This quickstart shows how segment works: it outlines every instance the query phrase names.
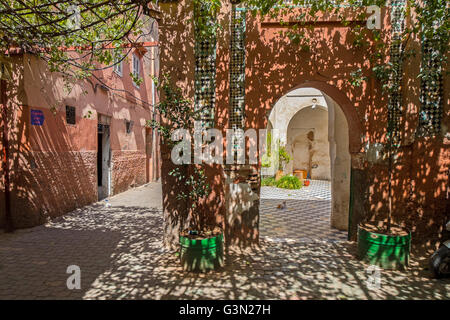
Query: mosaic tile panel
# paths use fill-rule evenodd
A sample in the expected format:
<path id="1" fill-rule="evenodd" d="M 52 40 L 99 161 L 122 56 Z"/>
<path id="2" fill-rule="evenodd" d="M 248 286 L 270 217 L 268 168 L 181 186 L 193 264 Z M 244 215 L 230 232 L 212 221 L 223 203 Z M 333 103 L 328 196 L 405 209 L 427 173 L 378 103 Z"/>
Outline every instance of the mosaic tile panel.
<path id="1" fill-rule="evenodd" d="M 195 52 L 195 82 L 194 86 L 195 92 L 195 109 L 200 112 L 200 118 L 202 126 L 205 129 L 214 127 L 215 108 L 216 100 L 216 60 L 217 38 L 213 35 L 207 37 L 201 36 L 196 29 L 196 36 L 194 48 Z"/>
<path id="2" fill-rule="evenodd" d="M 234 6 L 232 11 L 231 32 L 231 42 L 230 81 L 230 129 L 244 129 L 245 123 L 245 24 L 246 22 L 245 17 L 246 11 L 235 7 Z"/>
<path id="3" fill-rule="evenodd" d="M 390 60 L 395 69 L 391 80 L 393 85 L 396 89 L 391 92 L 388 108 L 389 110 L 388 114 L 389 130 L 392 135 L 393 141 L 394 143 L 398 143 L 400 139 L 400 127 L 402 112 L 402 101 L 401 86 L 403 71 L 403 67 L 401 61 L 401 52 L 403 49 L 401 42 L 402 34 L 405 29 L 405 12 L 406 0 L 391 0 L 391 9 L 392 41 L 390 49 Z"/>
<path id="4" fill-rule="evenodd" d="M 421 73 L 425 73 L 427 76 L 421 79 L 420 97 L 421 109 L 419 116 L 418 136 L 432 136 L 440 133 L 441 129 L 441 123 L 443 115 L 443 79 L 441 62 L 436 57 L 440 54 L 433 44 L 433 40 L 425 39 L 422 43 L 422 58 Z"/>

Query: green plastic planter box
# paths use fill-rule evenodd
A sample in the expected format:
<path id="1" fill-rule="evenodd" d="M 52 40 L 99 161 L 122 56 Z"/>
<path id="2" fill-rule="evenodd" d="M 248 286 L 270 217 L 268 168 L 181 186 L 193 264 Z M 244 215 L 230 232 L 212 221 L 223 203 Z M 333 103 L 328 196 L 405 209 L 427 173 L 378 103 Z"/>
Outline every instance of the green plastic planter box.
<path id="1" fill-rule="evenodd" d="M 223 246 L 223 233 L 217 236 L 200 240 L 195 240 L 180 236 L 180 257 L 182 266 L 185 271 L 202 271 L 213 270 L 219 267 L 223 266 L 224 259 Z"/>
<path id="2" fill-rule="evenodd" d="M 384 269 L 404 269 L 409 263 L 409 259 L 411 243 L 411 234 L 409 231 L 407 236 L 390 236 L 365 230 L 358 226 L 358 258 L 372 265 L 377 265 Z"/>

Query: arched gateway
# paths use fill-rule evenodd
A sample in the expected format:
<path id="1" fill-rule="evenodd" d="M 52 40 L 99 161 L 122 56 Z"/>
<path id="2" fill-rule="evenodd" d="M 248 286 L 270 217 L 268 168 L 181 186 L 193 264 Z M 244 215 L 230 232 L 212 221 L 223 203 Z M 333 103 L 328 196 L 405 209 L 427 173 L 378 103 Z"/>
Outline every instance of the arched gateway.
<path id="1" fill-rule="evenodd" d="M 294 169 L 301 168 L 313 172 L 305 163 L 301 164 L 296 163 L 297 157 L 302 157 L 306 161 L 314 162 L 315 166 L 321 166 L 319 170 L 319 179 L 324 179 L 330 181 L 331 187 L 331 226 L 340 230 L 348 230 L 349 223 L 350 201 L 351 153 L 357 155 L 361 150 L 363 131 L 355 109 L 348 98 L 333 86 L 317 81 L 310 81 L 294 87 L 277 100 L 272 109 L 267 115 L 267 124 L 272 118 L 272 123 L 268 129 L 275 128 L 278 132 L 278 138 L 282 145 L 286 145 L 287 151 L 293 159 L 284 174 L 292 174 Z M 312 154 L 322 154 L 316 159 L 308 159 L 308 147 L 302 148 L 297 147 L 296 153 L 291 144 L 296 131 L 306 138 L 307 131 L 321 134 L 322 138 L 313 142 L 319 144 Z M 311 127 L 314 119 L 310 118 L 314 113 L 312 103 L 316 114 L 321 111 L 323 115 L 314 122 L 323 121 L 320 125 L 325 127 L 322 133 Z M 308 129 L 292 128 L 299 125 Z M 309 110 L 302 118 L 301 113 Z M 318 178 L 311 173 L 311 179 Z M 300 230 L 296 236 L 301 237 Z M 264 209 L 261 203 L 260 212 Z M 262 177 L 265 168 L 261 170 Z"/>
<path id="2" fill-rule="evenodd" d="M 347 18 L 344 24 L 337 14 L 319 14 L 312 20 L 298 21 L 298 17 L 308 13 L 308 8 L 295 8 L 286 15 L 261 18 L 236 5 L 236 1 L 223 1 L 216 21 L 223 26 L 215 37 L 197 44 L 191 39 L 197 39 L 195 25 L 186 22 L 194 20 L 194 0 L 162 1 L 160 26 L 161 74 L 167 74 L 189 99 L 205 109 L 205 123 L 222 131 L 225 137 L 225 129 L 267 129 L 269 122 L 268 117 L 275 103 L 290 91 L 301 88 L 314 88 L 322 93 L 328 105 L 328 113 L 342 114 L 348 129 L 345 133 L 348 141 L 333 137 L 338 149 L 344 149 L 349 156 L 346 179 L 349 186 L 348 194 L 341 197 L 348 199 L 347 209 L 331 223 L 341 229 L 348 229 L 350 238 L 355 238 L 357 225 L 363 218 L 386 213 L 387 166 L 380 157 L 371 158 L 371 148 L 385 143 L 388 113 L 388 101 L 373 73 L 371 63 L 376 46 L 369 31 L 366 46 L 355 47 L 354 27 L 365 28 L 367 21 L 363 21 L 348 8 L 336 8 Z M 215 164 L 204 167 L 213 189 L 205 204 L 212 220 L 224 228 L 227 243 L 245 246 L 259 243 L 259 200 L 252 195 L 260 193 L 260 163 L 242 165 Z M 431 216 L 443 217 L 439 199 L 443 199 L 444 179 L 435 179 L 431 182 L 421 168 L 428 161 L 434 172 L 444 172 L 445 153 L 442 141 L 404 140 L 410 143 L 403 150 L 403 161 L 398 167 L 401 172 L 396 176 L 398 189 L 408 185 L 423 203 L 419 206 L 438 208 L 428 218 L 434 229 L 440 227 Z M 162 146 L 162 166 L 165 224 L 165 240 L 167 244 L 177 244 L 178 233 L 184 222 L 180 218 L 187 209 L 174 200 L 181 187 L 168 174 L 175 166 L 170 160 L 170 150 Z M 398 197 L 393 200 L 394 214 L 398 221 L 413 221 L 405 208 L 415 208 L 418 204 L 403 197 L 403 190 L 398 190 Z M 285 33 L 293 25 L 305 30 L 303 35 L 310 44 L 309 50 L 304 50 Z M 390 8 L 382 8 L 381 13 L 382 28 L 389 36 L 391 19 L 397 19 Z M 406 92 L 410 106 L 420 107 L 419 99 L 414 92 Z M 416 156 L 422 152 L 431 152 L 435 159 L 419 161 Z M 417 123 L 417 112 L 415 116 L 407 115 L 407 123 Z M 424 233 L 427 223 L 416 224 Z M 408 126 L 403 134 L 408 135 L 414 126 Z M 383 40 L 389 50 L 390 37 Z M 417 81 L 416 75 L 411 75 L 411 81 Z"/>

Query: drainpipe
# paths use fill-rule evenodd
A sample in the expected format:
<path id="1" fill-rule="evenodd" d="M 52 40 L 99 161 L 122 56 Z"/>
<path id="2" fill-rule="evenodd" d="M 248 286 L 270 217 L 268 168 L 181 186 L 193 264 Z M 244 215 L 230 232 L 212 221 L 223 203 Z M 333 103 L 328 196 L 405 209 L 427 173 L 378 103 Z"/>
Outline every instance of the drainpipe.
<path id="1" fill-rule="evenodd" d="M 151 128 L 152 137 L 151 140 L 151 164 L 152 162 L 151 169 L 151 173 L 149 169 L 149 182 L 153 181 L 155 177 L 155 155 L 156 153 L 154 149 L 155 149 L 155 129 Z M 153 80 L 152 78 L 151 95 L 152 103 L 151 112 L 151 116 L 153 121 L 155 121 L 155 85 Z M 153 75 L 154 73 L 154 66 L 152 66 Z M 147 162 L 147 166 L 149 165 Z"/>
<path id="2" fill-rule="evenodd" d="M 0 80 L 1 102 L 2 108 L 3 130 L 2 140 L 3 150 L 3 170 L 5 202 L 5 212 L 6 228 L 6 232 L 12 232 L 14 228 L 13 227 L 11 211 L 10 183 L 9 164 L 9 143 L 8 139 L 7 112 L 7 96 L 6 92 L 7 88 L 7 82 L 4 78 Z"/>

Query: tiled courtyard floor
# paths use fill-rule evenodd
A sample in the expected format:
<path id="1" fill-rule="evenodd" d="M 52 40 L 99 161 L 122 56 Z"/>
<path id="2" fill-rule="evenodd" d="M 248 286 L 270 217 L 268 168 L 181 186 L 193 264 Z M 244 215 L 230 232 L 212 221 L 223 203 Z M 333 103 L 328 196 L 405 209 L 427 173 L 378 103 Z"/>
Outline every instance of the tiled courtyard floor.
<path id="1" fill-rule="evenodd" d="M 410 298 L 433 299 L 450 299 L 450 281 L 431 280 L 424 269 L 426 258 L 413 255 L 411 268 L 406 271 L 381 271 L 381 287 L 371 291 L 366 282 L 369 276 L 366 272 L 367 266 L 354 259 L 355 244 L 347 242 L 336 242 L 315 240 L 284 242 L 263 240 L 259 249 L 245 252 L 230 250 L 224 269 L 208 274 L 194 274 L 184 273 L 180 270 L 177 255 L 162 250 L 162 218 L 157 185 L 148 185 L 110 199 L 108 206 L 102 203 L 83 208 L 45 225 L 26 230 L 20 230 L 12 234 L 0 234 L 0 299 L 387 299 L 406 299 Z M 81 269 L 81 290 L 71 290 L 66 288 L 66 270 L 69 265 L 78 265 Z"/>
<path id="2" fill-rule="evenodd" d="M 312 240 L 343 241 L 347 240 L 347 233 L 336 229 L 330 226 L 331 203 L 331 184 L 327 181 L 312 180 L 308 187 L 304 187 L 298 190 L 289 190 L 270 187 L 261 187 L 261 194 L 260 217 L 260 234 L 262 238 L 273 241 L 286 239 L 307 241 Z M 283 206 L 283 209 L 278 208 L 279 205 Z"/>

